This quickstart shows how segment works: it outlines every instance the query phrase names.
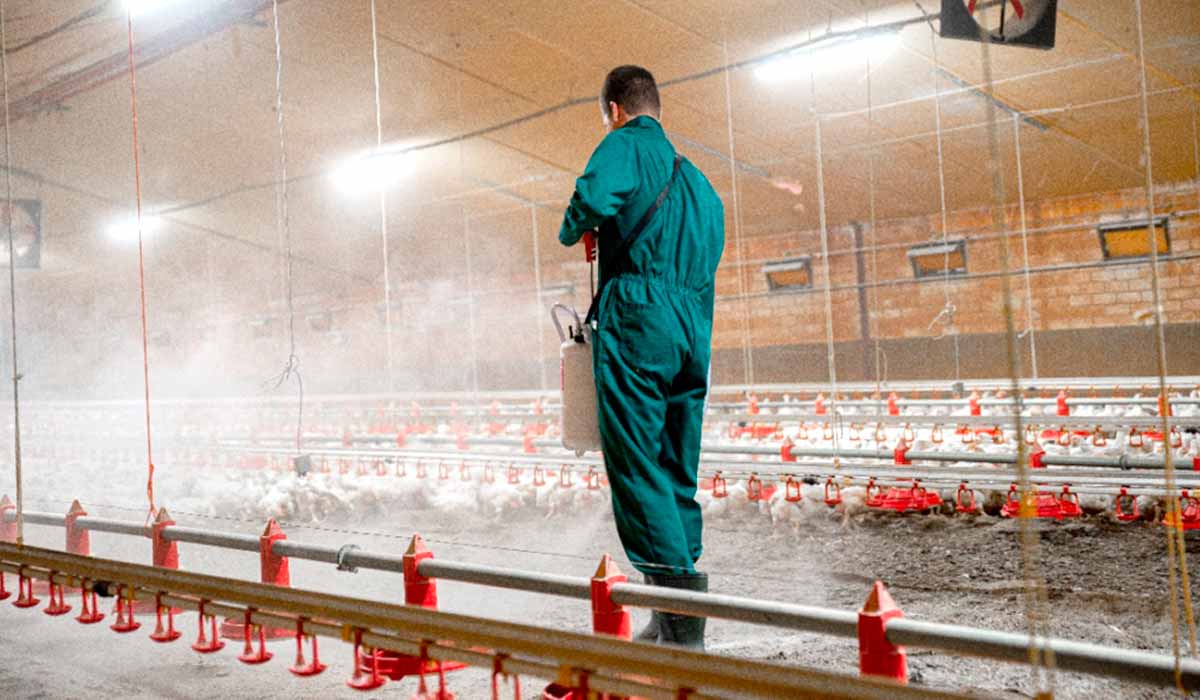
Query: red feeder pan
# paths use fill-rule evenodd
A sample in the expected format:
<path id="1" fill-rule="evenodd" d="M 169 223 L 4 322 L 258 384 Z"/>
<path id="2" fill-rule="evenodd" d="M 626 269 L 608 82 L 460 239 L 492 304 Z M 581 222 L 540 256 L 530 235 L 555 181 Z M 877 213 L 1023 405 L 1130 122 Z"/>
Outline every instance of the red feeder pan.
<path id="1" fill-rule="evenodd" d="M 929 491 L 915 482 L 912 487 L 907 488 L 899 487 L 892 487 L 886 493 L 881 494 L 877 491 L 866 499 L 867 506 L 876 509 L 892 510 L 898 512 L 917 512 L 927 510 L 941 506 L 943 502 L 939 494 Z"/>

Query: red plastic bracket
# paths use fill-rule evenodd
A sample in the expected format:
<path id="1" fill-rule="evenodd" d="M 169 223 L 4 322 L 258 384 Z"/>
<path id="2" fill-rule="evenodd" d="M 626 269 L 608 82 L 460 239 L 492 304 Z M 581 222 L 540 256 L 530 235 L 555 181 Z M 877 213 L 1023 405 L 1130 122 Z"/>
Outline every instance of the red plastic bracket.
<path id="1" fill-rule="evenodd" d="M 908 443 L 902 440 L 894 450 L 893 458 L 896 465 L 911 465 L 911 461 L 907 457 L 907 453 L 909 449 Z"/>
<path id="2" fill-rule="evenodd" d="M 405 590 L 405 604 L 430 609 L 436 609 L 438 604 L 436 580 L 422 576 L 419 572 L 420 561 L 434 557 L 432 553 L 419 535 L 414 535 L 407 550 L 403 556 L 402 564 Z"/>
<path id="3" fill-rule="evenodd" d="M 899 416 L 900 414 L 898 403 L 898 396 L 894 391 L 888 394 L 887 403 L 887 411 L 890 416 Z"/>
<path id="4" fill-rule="evenodd" d="M 888 678 L 903 684 L 907 684 L 908 676 L 906 652 L 904 647 L 892 644 L 886 637 L 886 625 L 889 620 L 903 617 L 903 613 L 895 603 L 882 582 L 876 580 L 867 599 L 858 614 L 858 631 L 861 675 Z"/>
<path id="5" fill-rule="evenodd" d="M 1056 398 L 1056 407 L 1057 415 L 1062 416 L 1070 416 L 1070 410 L 1067 401 L 1067 395 L 1065 389 L 1059 392 Z"/>
<path id="6" fill-rule="evenodd" d="M 789 438 L 785 438 L 780 447 L 780 451 L 781 461 L 786 462 L 797 462 L 797 457 L 792 454 L 794 444 L 790 437 Z"/>
<path id="7" fill-rule="evenodd" d="M 618 568 L 609 555 L 604 554 L 591 582 L 592 621 L 594 633 L 606 635 L 628 640 L 632 637 L 630 611 L 612 600 L 612 590 L 617 584 L 625 583 L 628 579 Z"/>
<path id="8" fill-rule="evenodd" d="M 90 556 L 90 535 L 88 530 L 77 527 L 76 523 L 79 517 L 84 517 L 88 515 L 78 500 L 74 500 L 71 505 L 65 518 L 65 528 L 66 534 L 65 551 L 72 554 L 83 556 Z"/>

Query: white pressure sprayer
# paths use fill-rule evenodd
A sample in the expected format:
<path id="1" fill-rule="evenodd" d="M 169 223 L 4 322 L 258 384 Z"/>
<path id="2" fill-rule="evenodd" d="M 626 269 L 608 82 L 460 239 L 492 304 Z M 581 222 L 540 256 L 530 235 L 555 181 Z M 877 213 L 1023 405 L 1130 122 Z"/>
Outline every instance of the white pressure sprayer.
<path id="1" fill-rule="evenodd" d="M 554 304 L 551 310 L 551 316 L 560 338 L 561 432 L 563 446 L 579 455 L 589 451 L 601 450 L 590 331 L 583 322 L 574 308 L 561 304 Z M 565 333 L 559 319 L 559 312 L 567 312 L 574 321 L 573 326 L 569 321 Z"/>

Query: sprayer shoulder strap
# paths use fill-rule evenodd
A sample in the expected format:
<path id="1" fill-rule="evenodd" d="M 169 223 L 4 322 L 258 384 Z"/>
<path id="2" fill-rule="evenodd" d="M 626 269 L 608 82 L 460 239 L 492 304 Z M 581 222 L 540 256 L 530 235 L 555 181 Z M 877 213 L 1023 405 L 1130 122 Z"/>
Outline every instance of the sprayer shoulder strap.
<path id="1" fill-rule="evenodd" d="M 652 204 L 641 217 L 631 231 L 621 239 L 616 249 L 609 259 L 615 261 L 622 259 L 665 201 L 668 196 L 674 181 L 679 172 L 683 156 L 677 153 L 674 159 L 672 173 Z M 603 282 L 592 300 L 584 324 L 590 324 L 596 319 L 598 302 L 603 288 Z"/>

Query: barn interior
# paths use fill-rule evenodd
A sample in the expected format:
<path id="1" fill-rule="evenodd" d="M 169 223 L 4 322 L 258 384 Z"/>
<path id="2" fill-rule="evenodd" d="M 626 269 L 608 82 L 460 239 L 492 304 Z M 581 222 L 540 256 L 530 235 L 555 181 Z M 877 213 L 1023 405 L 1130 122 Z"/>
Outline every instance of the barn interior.
<path id="1" fill-rule="evenodd" d="M 542 595 L 549 583 L 477 585 L 501 568 L 592 578 L 600 560 L 638 580 L 617 541 L 603 459 L 562 447 L 559 336 L 550 307 L 589 308 L 597 271 L 557 236 L 576 181 L 605 132 L 598 93 L 613 66 L 637 63 L 656 75 L 668 139 L 708 179 L 724 204 L 725 246 L 715 280 L 711 383 L 699 477 L 714 594 L 858 612 L 878 579 L 912 619 L 1005 632 L 1007 651 L 909 635 L 905 687 L 877 684 L 845 640 L 789 607 L 785 629 L 711 611 L 709 661 L 690 659 L 693 682 L 599 661 L 476 641 L 482 626 L 465 626 L 457 646 L 324 613 L 327 622 L 375 634 L 374 651 L 471 664 L 444 681 L 462 697 L 492 697 L 493 662 L 469 662 L 465 648 L 525 660 L 526 693 L 556 679 L 584 699 L 590 672 L 621 697 L 793 697 L 812 668 L 850 679 L 818 687 L 825 696 L 900 697 L 899 692 L 997 697 L 1174 696 L 1200 688 L 1191 587 L 1200 550 L 1189 535 L 1200 516 L 1200 356 L 1200 3 L 1171 0 L 616 0 L 612 2 L 309 0 L 0 0 L 4 119 L 3 259 L 0 406 L 0 569 L 10 584 L 36 577 L 43 602 L 62 576 L 76 613 L 90 589 L 84 577 L 20 553 L 27 545 L 69 553 L 270 584 L 255 554 L 233 554 L 193 533 L 226 533 L 254 550 L 268 520 L 313 551 L 292 554 L 292 588 L 408 605 L 398 568 L 354 566 L 351 544 L 401 557 L 415 533 L 442 559 L 471 563 L 485 573 L 440 572 L 442 611 L 576 635 L 594 630 L 586 604 Z M 310 678 L 111 633 L 113 601 L 100 598 L 109 620 L 89 627 L 6 608 L 0 614 L 0 687 L 14 696 L 354 697 L 345 679 L 373 673 L 360 652 L 329 651 L 331 672 Z M 145 632 L 174 608 L 190 641 L 198 617 L 184 582 L 130 585 Z M 396 671 L 382 692 L 424 692 L 425 678 Z M 240 649 L 243 629 L 282 630 L 278 617 L 225 634 Z M 1037 643 L 1049 638 L 1107 648 L 1087 652 Z M 167 540 L 183 543 L 173 568 L 158 557 Z M 87 552 L 72 549 L 71 532 L 93 532 Z M 80 673 L 51 673 L 68 657 Z"/>

